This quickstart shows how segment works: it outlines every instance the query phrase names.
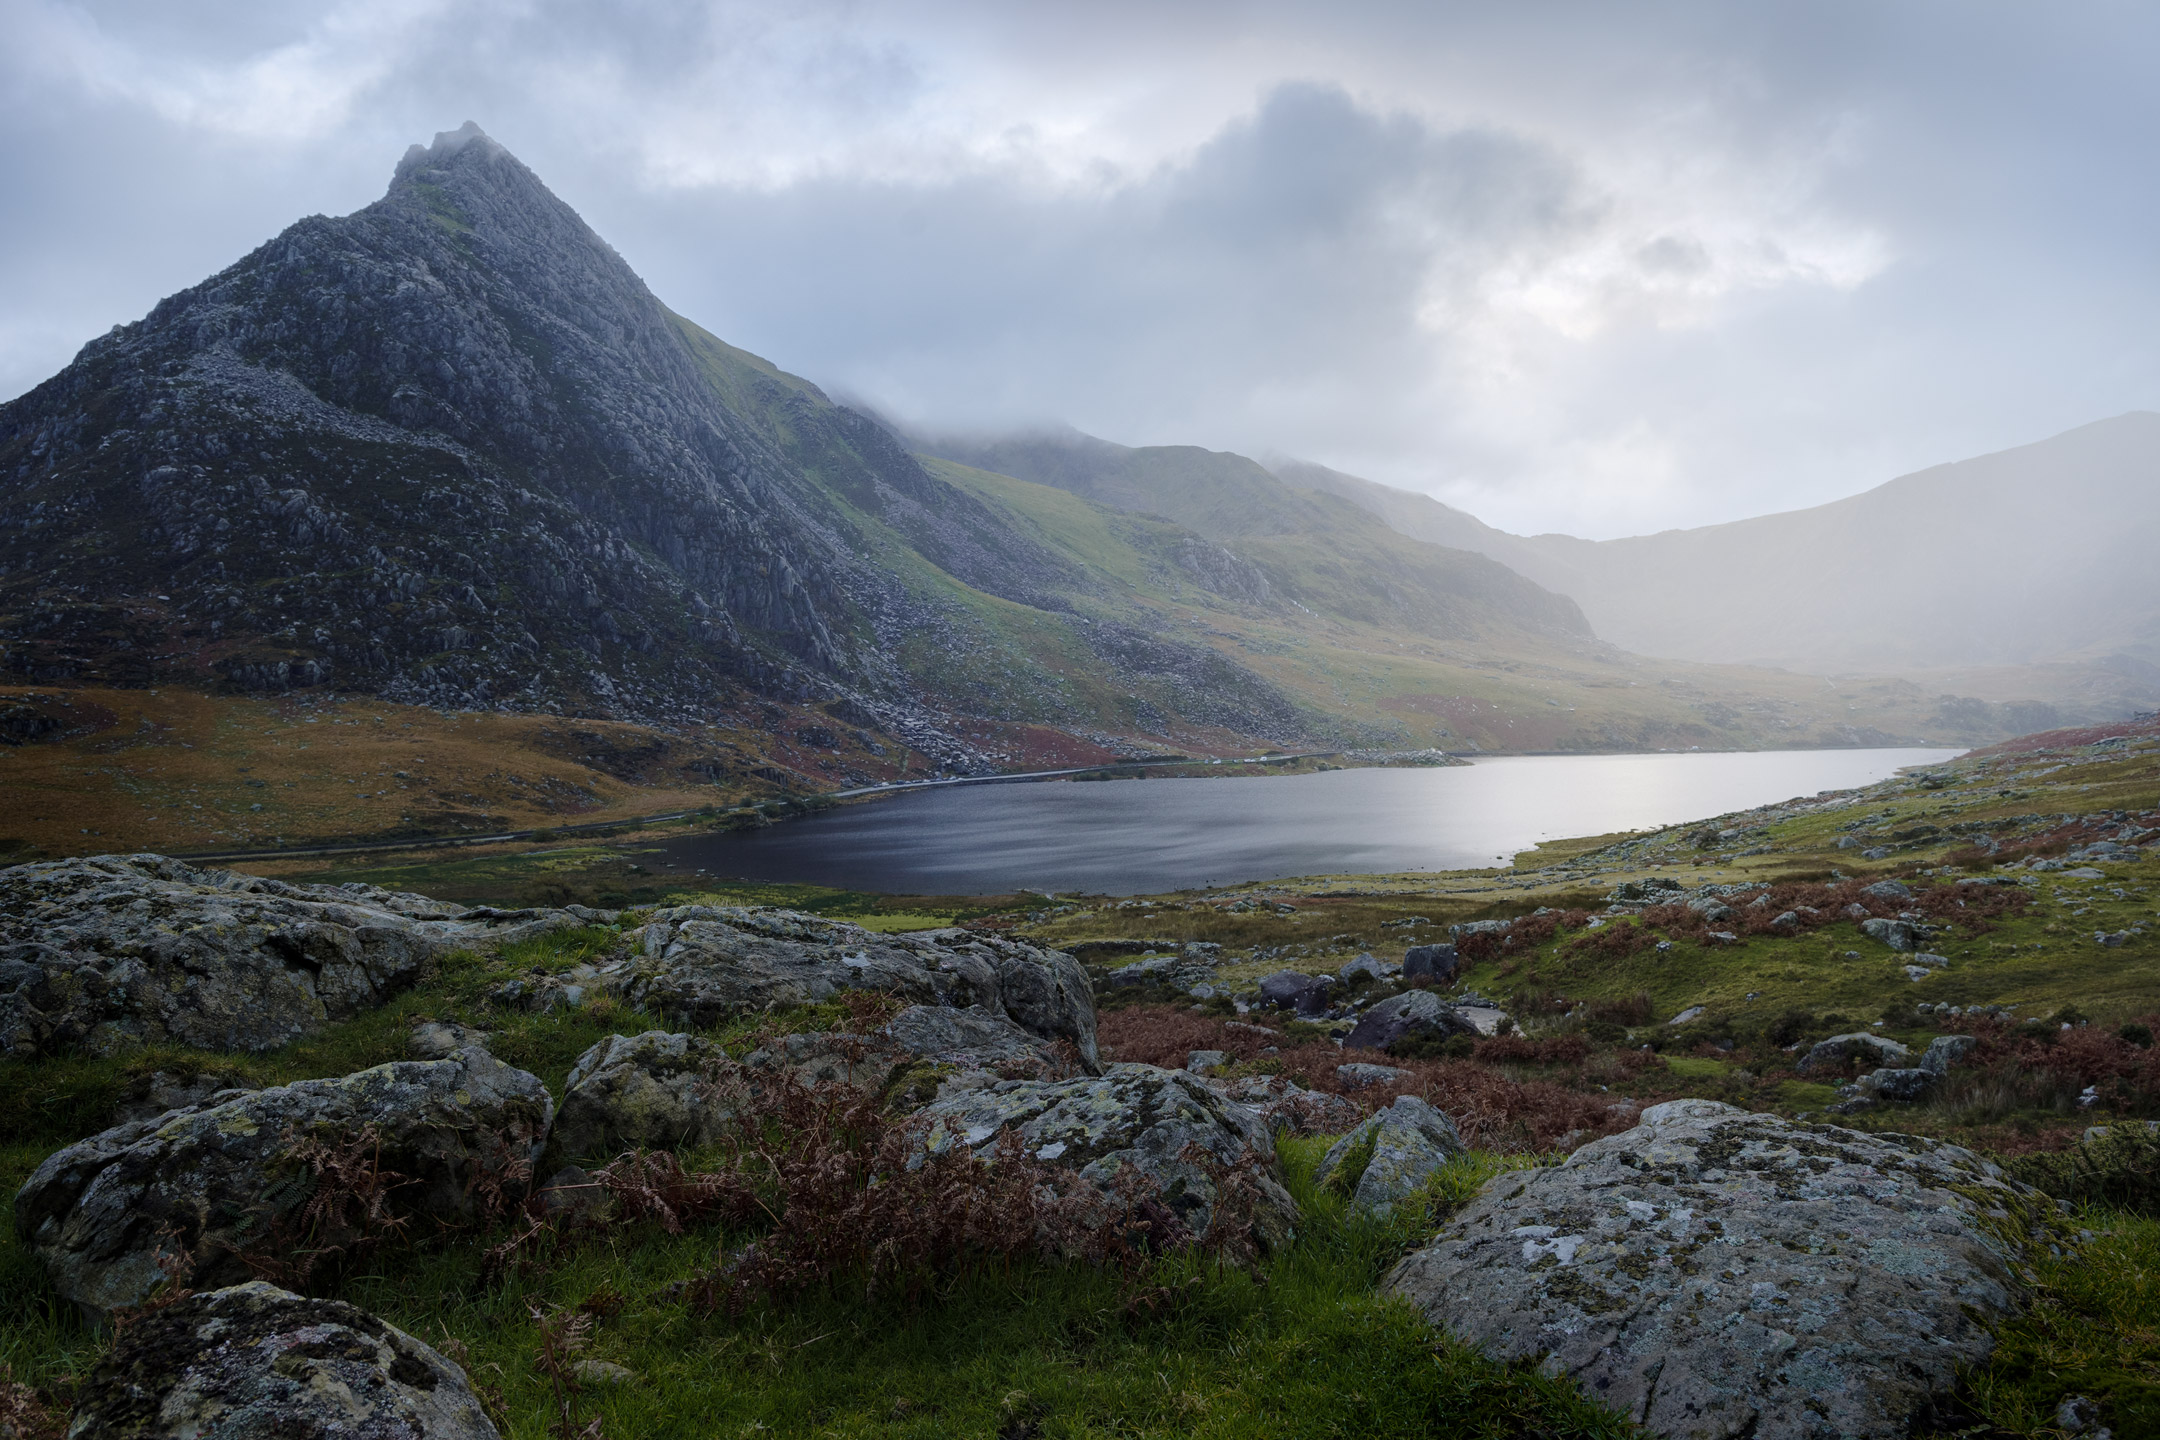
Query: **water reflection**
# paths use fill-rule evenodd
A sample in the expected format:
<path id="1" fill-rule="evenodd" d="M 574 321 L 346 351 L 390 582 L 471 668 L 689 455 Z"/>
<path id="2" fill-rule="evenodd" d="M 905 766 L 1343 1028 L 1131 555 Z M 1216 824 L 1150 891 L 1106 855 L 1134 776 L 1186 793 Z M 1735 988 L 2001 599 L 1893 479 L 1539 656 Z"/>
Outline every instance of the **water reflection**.
<path id="1" fill-rule="evenodd" d="M 812 883 L 892 893 L 991 894 L 1026 889 L 1130 895 L 1312 874 L 1456 869 L 1493 864 L 1542 840 L 1663 825 L 1886 778 L 1901 766 L 1939 762 L 1962 752 L 1932 748 L 1737 753 L 1492 758 L 1467 767 L 1338 771 L 1313 775 L 999 785 L 906 794 L 756 831 L 671 841 L 663 848 L 678 866 L 724 876 Z"/>

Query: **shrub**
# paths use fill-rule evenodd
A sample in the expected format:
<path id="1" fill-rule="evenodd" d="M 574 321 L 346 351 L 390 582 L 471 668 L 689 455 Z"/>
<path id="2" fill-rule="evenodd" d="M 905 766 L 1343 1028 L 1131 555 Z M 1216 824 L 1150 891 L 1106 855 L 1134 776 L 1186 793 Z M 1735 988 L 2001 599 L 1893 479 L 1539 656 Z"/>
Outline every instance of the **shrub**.
<path id="1" fill-rule="evenodd" d="M 2081 1205 L 2096 1204 L 2160 1215 L 2160 1132 L 2145 1124 L 2114 1124 L 2103 1134 L 2062 1151 L 2033 1153 L 2009 1158 L 2003 1164 L 2012 1175 L 2058 1199 Z"/>
<path id="2" fill-rule="evenodd" d="M 2151 1048 L 2154 1041 L 2154 1033 L 2151 1027 L 2143 1023 L 2131 1022 L 2120 1027 L 2117 1033 L 2119 1039 L 2139 1048 Z"/>

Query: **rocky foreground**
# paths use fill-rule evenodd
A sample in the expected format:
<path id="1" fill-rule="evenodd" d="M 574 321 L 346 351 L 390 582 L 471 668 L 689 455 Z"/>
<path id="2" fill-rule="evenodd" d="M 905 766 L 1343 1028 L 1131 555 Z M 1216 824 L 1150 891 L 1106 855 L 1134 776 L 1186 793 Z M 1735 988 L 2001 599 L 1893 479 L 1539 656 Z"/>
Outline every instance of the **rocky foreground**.
<path id="1" fill-rule="evenodd" d="M 1422 1196 L 1465 1148 L 1453 1118 L 1408 1094 L 1376 1110 L 1265 1075 L 1218 1077 L 1220 1053 L 1195 1052 L 1184 1069 L 1104 1061 L 1089 977 L 1069 954 L 956 928 L 892 936 L 789 911 L 684 905 L 630 923 L 606 912 L 481 912 L 363 887 L 295 887 L 134 855 L 0 871 L 9 1048 L 20 1059 L 181 1039 L 201 1049 L 260 1050 L 384 1002 L 432 956 L 569 926 L 611 926 L 624 942 L 604 960 L 506 982 L 493 999 L 504 1013 L 579 1009 L 598 996 L 680 1027 L 611 1034 L 589 1047 L 560 1093 L 491 1053 L 486 1033 L 440 1022 L 411 1031 L 412 1059 L 286 1085 L 194 1093 L 51 1154 L 15 1197 L 16 1226 L 58 1295 L 91 1316 L 131 1321 L 76 1401 L 73 1436 L 493 1436 L 498 1433 L 456 1362 L 351 1305 L 302 1295 L 316 1263 L 383 1242 L 453 1244 L 519 1214 L 533 1228 L 623 1202 L 626 1160 L 655 1196 L 672 1160 L 794 1111 L 869 1102 L 895 1121 L 894 1167 L 963 1177 L 1019 1165 L 1059 1200 L 1067 1252 L 1088 1255 L 1140 1225 L 1154 1244 L 1205 1244 L 1248 1256 L 1290 1244 L 1303 1220 L 1275 1147 L 1279 1134 L 1334 1134 L 1320 1177 L 1356 1211 L 1384 1219 Z M 2053 1205 L 1969 1151 L 1931 1141 L 1786 1122 L 1711 1101 L 1655 1105 L 1631 1129 L 1586 1143 L 1558 1167 L 1502 1173 L 1386 1280 L 1437 1325 L 1503 1359 L 1534 1361 L 1662 1436 L 1893 1436 L 1926 1417 L 1991 1345 L 1988 1327 L 2025 1304 L 2021 1250 L 2052 1223 Z M 1354 1022 L 1394 1038 L 1478 1033 L 1477 1020 L 1431 987 L 1451 957 L 1432 947 Z M 723 1043 L 721 1026 L 837 1005 L 843 1023 Z M 1311 1003 L 1293 982 L 1279 1001 L 1293 1013 Z"/>

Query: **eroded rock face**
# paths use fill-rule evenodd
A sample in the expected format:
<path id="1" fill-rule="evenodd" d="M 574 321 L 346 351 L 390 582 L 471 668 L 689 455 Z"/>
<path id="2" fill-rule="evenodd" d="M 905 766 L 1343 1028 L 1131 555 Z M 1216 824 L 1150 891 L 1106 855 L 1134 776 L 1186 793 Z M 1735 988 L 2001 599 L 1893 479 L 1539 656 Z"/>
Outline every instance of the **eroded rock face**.
<path id="1" fill-rule="evenodd" d="M 636 1036 L 611 1036 L 588 1049 L 571 1070 L 538 1173 L 549 1174 L 576 1159 L 606 1160 L 630 1148 L 665 1149 L 717 1141 L 732 1112 L 723 1102 L 711 1071 L 726 1058 L 720 1046 L 697 1037 L 653 1030 Z"/>
<path id="2" fill-rule="evenodd" d="M 1453 1120 L 1417 1096 L 1403 1095 L 1343 1136 L 1325 1153 L 1319 1173 L 1324 1183 L 1336 1183 L 1350 1190 L 1352 1209 L 1383 1216 L 1405 1198 L 1416 1193 L 1441 1167 L 1466 1150 Z"/>
<path id="3" fill-rule="evenodd" d="M 1990 1353 L 1989 1325 L 2022 1305 L 2009 1246 L 1987 1223 L 1989 1210 L 2028 1205 L 2036 1196 L 1969 1151 L 1926 1139 L 1790 1123 L 1704 1100 L 1652 1106 L 1635 1129 L 1586 1144 L 1559 1167 L 1500 1175 L 1427 1247 L 1400 1263 L 1385 1282 L 1434 1321 L 1503 1360 L 1537 1359 L 1660 1435 L 1706 1440 L 1900 1436 L 1954 1385 L 1957 1369 Z"/>
<path id="4" fill-rule="evenodd" d="M 304 1298 L 258 1281 L 180 1300 L 129 1325 L 86 1383 L 69 1432 L 71 1440 L 351 1440 L 500 1440 L 461 1370 L 428 1345 L 343 1301 Z"/>
<path id="5" fill-rule="evenodd" d="M 398 1213 L 453 1222 L 475 1218 L 490 1181 L 519 1193 L 552 1117 L 552 1101 L 540 1080 L 471 1047 L 446 1061 L 397 1061 L 338 1078 L 303 1081 L 116 1127 L 57 1152 L 42 1163 L 15 1197 L 15 1223 L 63 1297 L 96 1314 L 144 1302 L 165 1278 L 158 1259 L 181 1246 L 195 1258 L 194 1285 L 225 1283 L 249 1273 L 233 1253 L 275 1242 L 278 1224 L 308 1197 L 307 1170 L 290 1156 L 303 1137 L 341 1143 L 375 1128 L 370 1152 L 381 1168 L 409 1178 L 391 1193 Z"/>
<path id="6" fill-rule="evenodd" d="M 1254 1228 L 1263 1245 L 1279 1244 L 1290 1238 L 1299 1211 L 1284 1187 L 1269 1128 L 1252 1110 L 1230 1101 L 1221 1090 L 1197 1076 L 1149 1065 L 1113 1064 L 1099 1076 L 1058 1082 L 1006 1081 L 971 1090 L 950 1088 L 918 1114 L 927 1125 L 926 1147 L 933 1154 L 960 1144 L 981 1153 L 992 1151 L 1004 1130 L 1014 1130 L 1030 1156 L 1074 1170 L 1091 1184 L 1108 1185 L 1127 1164 L 1157 1184 L 1164 1199 L 1196 1236 L 1205 1233 L 1213 1217 L 1219 1190 L 1204 1166 L 1184 1157 L 1187 1145 L 1196 1145 L 1223 1166 L 1257 1163 L 1263 1196 Z"/>
<path id="7" fill-rule="evenodd" d="M 410 984 L 424 962 L 458 948 L 483 948 L 583 923 L 566 911 L 472 909 L 364 885 L 308 886 L 192 866 L 162 856 L 143 854 L 38 862 L 0 870 L 0 1053 L 25 1056 L 83 1046 L 102 1054 L 160 1042 L 214 1050 L 259 1051 L 281 1046 L 371 1008 Z"/>
<path id="8" fill-rule="evenodd" d="M 1064 953 L 957 929 L 887 935 L 793 911 L 759 908 L 684 906 L 658 911 L 644 929 L 644 956 L 612 983 L 634 1003 L 655 1009 L 677 1024 L 705 1026 L 772 1005 L 806 1004 L 829 1000 L 848 990 L 882 991 L 919 1006 L 979 1011 L 990 1019 L 1003 1019 L 1045 1044 L 1070 1041 L 1090 1074 L 1099 1070 L 1092 991 L 1078 963 Z"/>

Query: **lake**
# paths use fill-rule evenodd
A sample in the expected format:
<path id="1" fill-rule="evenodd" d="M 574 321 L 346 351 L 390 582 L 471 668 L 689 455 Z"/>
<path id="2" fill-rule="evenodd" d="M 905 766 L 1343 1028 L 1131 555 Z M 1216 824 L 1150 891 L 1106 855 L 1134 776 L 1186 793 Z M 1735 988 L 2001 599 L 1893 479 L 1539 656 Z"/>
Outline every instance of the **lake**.
<path id="1" fill-rule="evenodd" d="M 661 849 L 680 870 L 704 869 L 715 876 L 808 883 L 885 893 L 999 894 L 1022 890 L 1128 895 L 1309 875 L 1459 869 L 1499 864 L 1540 841 L 1667 825 L 1884 779 L 1901 767 L 1945 761 L 1961 750 L 1896 749 L 1487 758 L 1467 766 L 1424 769 L 1348 769 L 1311 775 L 1002 784 L 903 793 L 756 830 L 667 841 Z"/>

